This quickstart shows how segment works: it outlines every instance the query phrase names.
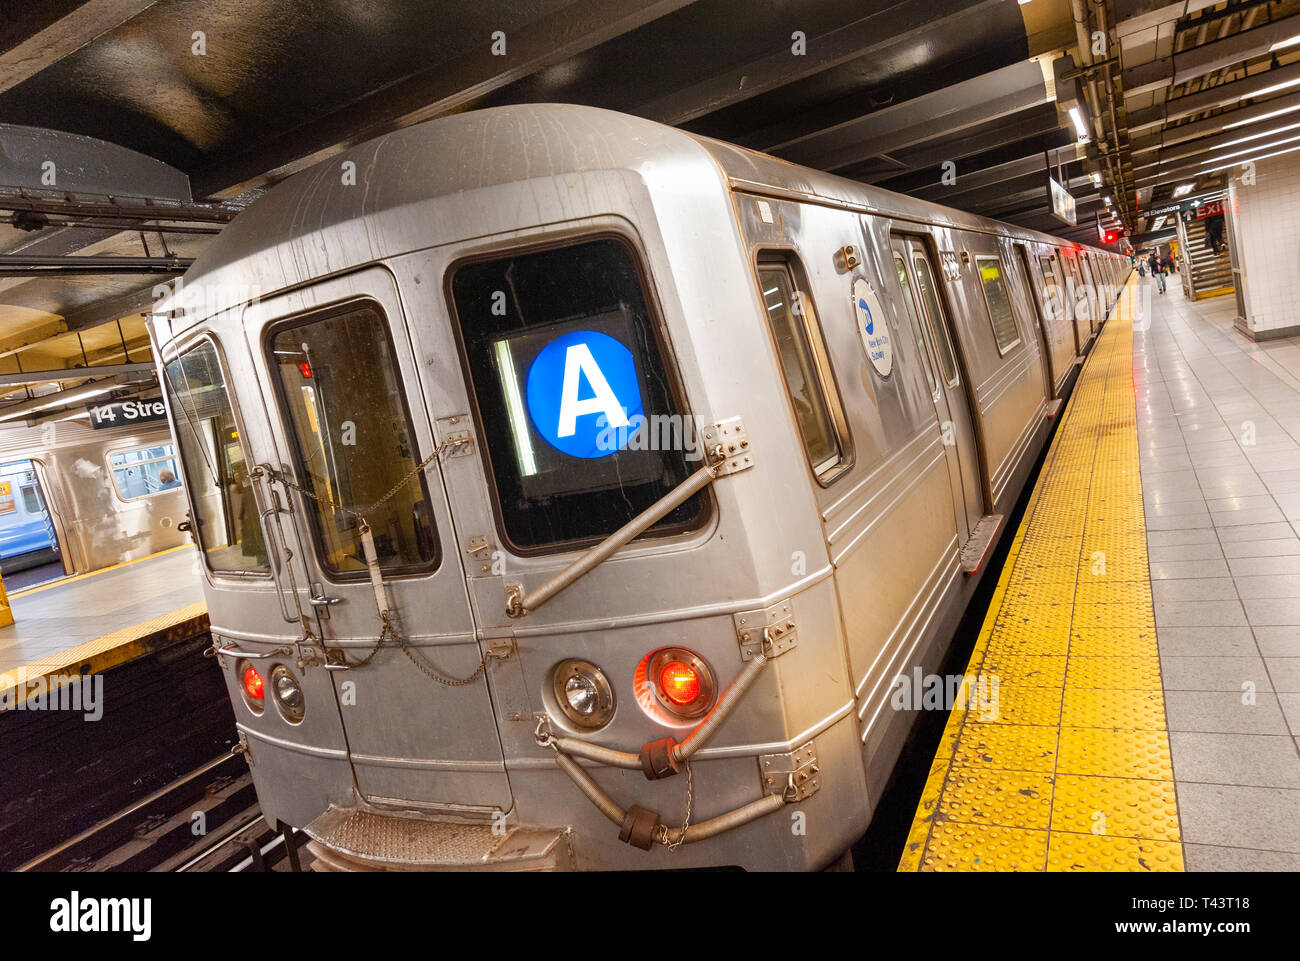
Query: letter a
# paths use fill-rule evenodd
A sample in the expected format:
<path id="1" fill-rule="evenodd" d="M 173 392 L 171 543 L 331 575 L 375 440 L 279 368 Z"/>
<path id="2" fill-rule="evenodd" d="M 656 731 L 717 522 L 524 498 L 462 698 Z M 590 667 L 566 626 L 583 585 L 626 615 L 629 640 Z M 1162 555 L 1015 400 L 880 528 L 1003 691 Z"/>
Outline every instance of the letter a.
<path id="1" fill-rule="evenodd" d="M 593 356 L 587 344 L 579 343 L 567 347 L 557 437 L 570 437 L 576 433 L 576 421 L 579 416 L 596 413 L 604 413 L 608 426 L 615 428 L 625 427 L 629 424 L 625 412 Z M 594 396 L 585 400 L 578 400 L 580 374 L 584 375 L 594 392 Z"/>

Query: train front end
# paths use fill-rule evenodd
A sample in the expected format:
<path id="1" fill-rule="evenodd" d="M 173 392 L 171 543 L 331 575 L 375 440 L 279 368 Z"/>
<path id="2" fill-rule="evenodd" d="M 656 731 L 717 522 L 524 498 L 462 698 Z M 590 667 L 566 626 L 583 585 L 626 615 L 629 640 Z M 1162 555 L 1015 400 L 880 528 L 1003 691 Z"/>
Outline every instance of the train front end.
<path id="1" fill-rule="evenodd" d="M 307 831 L 320 867 L 339 869 L 586 869 L 733 866 L 752 869 L 817 869 L 835 860 L 868 820 L 861 749 L 829 557 L 772 351 L 754 339 L 764 310 L 723 177 L 703 147 L 678 132 L 603 111 L 550 106 L 477 112 L 397 132 L 352 154 L 364 192 L 327 162 L 273 189 L 222 234 L 152 321 L 200 552 L 216 657 L 226 675 L 244 751 L 267 819 Z"/>

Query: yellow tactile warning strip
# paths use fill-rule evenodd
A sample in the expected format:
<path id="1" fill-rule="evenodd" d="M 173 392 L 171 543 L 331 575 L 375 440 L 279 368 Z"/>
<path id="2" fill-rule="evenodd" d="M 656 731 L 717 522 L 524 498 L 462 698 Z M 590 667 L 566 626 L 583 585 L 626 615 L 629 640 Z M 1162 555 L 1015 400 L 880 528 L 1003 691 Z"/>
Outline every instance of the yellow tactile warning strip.
<path id="1" fill-rule="evenodd" d="M 4 695 L 21 683 L 32 693 L 59 686 L 61 680 L 75 675 L 99 673 L 169 645 L 179 639 L 196 635 L 208 630 L 207 606 L 201 601 L 97 638 L 51 656 L 0 674 L 0 695 Z"/>
<path id="2" fill-rule="evenodd" d="M 92 571 L 65 577 L 29 588 L 9 595 L 10 599 L 16 599 L 64 585 L 96 576 L 154 558 L 162 556 L 190 547 L 189 543 L 156 552 L 152 554 L 115 564 Z"/>
<path id="3" fill-rule="evenodd" d="M 1130 282 L 1085 365 L 1012 544 L 966 673 L 972 693 L 964 710 L 953 709 L 920 801 L 898 870 L 902 871 L 1179 871 L 1183 863 L 1150 588 L 1132 373 L 1132 307 L 1137 288 Z"/>

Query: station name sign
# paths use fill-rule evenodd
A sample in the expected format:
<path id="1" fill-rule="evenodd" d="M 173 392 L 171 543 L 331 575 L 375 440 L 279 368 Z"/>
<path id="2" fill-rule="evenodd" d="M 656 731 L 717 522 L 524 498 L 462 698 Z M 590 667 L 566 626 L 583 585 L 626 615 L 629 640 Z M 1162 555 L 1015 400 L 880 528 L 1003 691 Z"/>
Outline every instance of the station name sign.
<path id="1" fill-rule="evenodd" d="M 1071 225 L 1077 225 L 1076 206 L 1075 199 L 1064 186 L 1049 175 L 1048 180 L 1048 186 L 1052 213 L 1059 219 Z"/>
<path id="2" fill-rule="evenodd" d="M 95 429 L 99 429 L 166 420 L 166 411 L 163 399 L 159 397 L 153 398 L 136 398 L 100 405 L 88 405 L 87 410 L 90 416 L 90 426 Z"/>

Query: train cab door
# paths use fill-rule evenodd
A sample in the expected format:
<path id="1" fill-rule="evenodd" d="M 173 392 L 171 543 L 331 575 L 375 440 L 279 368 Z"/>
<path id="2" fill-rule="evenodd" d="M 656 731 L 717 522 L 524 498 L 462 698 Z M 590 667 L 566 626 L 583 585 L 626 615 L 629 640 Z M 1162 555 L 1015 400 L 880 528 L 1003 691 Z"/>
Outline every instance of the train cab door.
<path id="1" fill-rule="evenodd" d="M 471 618 L 461 552 L 457 549 L 433 426 L 429 417 L 396 284 L 387 269 L 373 267 L 249 306 L 244 325 L 278 448 L 276 468 L 304 551 L 312 605 L 333 661 L 330 668 L 357 788 L 367 801 L 484 819 L 511 808 L 511 794 L 483 665 L 485 657 Z"/>
<path id="2" fill-rule="evenodd" d="M 892 238 L 894 267 L 903 290 L 907 310 L 922 331 L 922 336 L 936 363 L 932 395 L 943 434 L 960 534 L 964 542 L 972 536 L 985 512 L 982 478 L 975 426 L 956 348 L 957 340 L 943 302 L 932 260 L 922 241 L 908 236 L 897 235 Z"/>

